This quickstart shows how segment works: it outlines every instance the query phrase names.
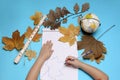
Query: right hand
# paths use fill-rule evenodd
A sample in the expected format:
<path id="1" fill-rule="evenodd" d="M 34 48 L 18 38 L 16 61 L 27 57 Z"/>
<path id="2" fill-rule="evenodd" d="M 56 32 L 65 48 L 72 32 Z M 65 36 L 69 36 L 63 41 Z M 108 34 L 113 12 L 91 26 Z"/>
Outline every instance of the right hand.
<path id="1" fill-rule="evenodd" d="M 65 61 L 65 65 L 67 66 L 71 66 L 75 68 L 79 68 L 80 61 L 76 58 L 72 56 L 68 56 Z"/>

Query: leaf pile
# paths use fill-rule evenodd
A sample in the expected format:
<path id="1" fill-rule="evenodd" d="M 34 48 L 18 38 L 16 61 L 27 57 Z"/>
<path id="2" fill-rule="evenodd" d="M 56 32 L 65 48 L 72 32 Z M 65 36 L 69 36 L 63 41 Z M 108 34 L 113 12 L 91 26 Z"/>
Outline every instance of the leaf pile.
<path id="1" fill-rule="evenodd" d="M 25 54 L 26 57 L 27 55 L 29 61 L 30 60 L 33 58 L 36 58 L 36 52 L 31 50 L 27 50 Z"/>
<path id="2" fill-rule="evenodd" d="M 34 29 L 31 29 L 31 27 L 28 27 L 26 32 L 25 33 L 25 37 L 28 39 L 32 33 Z M 32 41 L 37 42 L 38 42 L 42 35 L 43 34 L 38 34 L 38 31 L 33 38 Z"/>
<path id="3" fill-rule="evenodd" d="M 74 13 L 71 13 L 66 7 L 60 8 L 61 7 L 56 7 L 55 11 L 51 9 L 48 14 L 47 16 L 48 18 L 44 21 L 43 26 L 48 27 L 50 27 L 52 29 L 56 29 L 60 27 L 61 25 L 61 23 L 66 23 L 68 18 L 72 16 L 80 14 L 79 15 L 79 16 L 83 14 L 81 13 L 83 13 L 89 9 L 89 3 L 84 3 L 82 6 L 81 12 L 79 6 L 77 3 L 73 6 Z"/>
<path id="4" fill-rule="evenodd" d="M 84 59 L 90 59 L 91 61 L 96 60 L 97 63 L 100 63 L 100 60 L 104 59 L 104 54 L 106 53 L 106 49 L 103 44 L 103 43 L 97 40 L 92 36 L 88 35 L 90 36 L 87 35 L 85 35 L 82 37 L 82 41 L 78 41 L 77 46 L 78 44 L 78 50 L 85 49 L 85 51 L 81 54 L 86 56 L 83 56 Z M 86 53 L 91 52 L 88 54 Z"/>
<path id="5" fill-rule="evenodd" d="M 35 14 L 30 17 L 30 19 L 34 21 L 34 25 L 38 25 L 41 19 L 42 15 L 42 13 L 40 12 L 36 12 Z"/>
<path id="6" fill-rule="evenodd" d="M 59 40 L 59 41 L 64 42 L 64 43 L 69 42 L 70 47 L 71 46 L 75 43 L 76 39 L 76 37 L 79 33 L 80 29 L 80 27 L 76 27 L 72 24 L 70 24 L 68 28 L 60 27 L 58 28 L 60 32 L 61 33 L 65 36 L 60 37 Z"/>
<path id="7" fill-rule="evenodd" d="M 17 29 L 14 33 L 13 31 L 12 38 L 4 37 L 3 36 L 2 41 L 5 45 L 3 48 L 6 50 L 13 50 L 15 48 L 18 50 L 22 49 L 24 45 L 25 34 L 24 36 L 24 34 L 21 36 L 20 37 L 20 33 Z"/>

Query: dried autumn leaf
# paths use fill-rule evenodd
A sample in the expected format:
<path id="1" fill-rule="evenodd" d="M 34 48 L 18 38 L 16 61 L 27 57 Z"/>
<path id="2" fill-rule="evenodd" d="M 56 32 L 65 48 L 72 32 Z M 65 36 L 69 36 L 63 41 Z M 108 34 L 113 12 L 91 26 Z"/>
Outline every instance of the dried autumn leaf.
<path id="1" fill-rule="evenodd" d="M 30 60 L 33 58 L 36 58 L 36 52 L 31 50 L 27 50 L 25 54 L 26 57 L 27 55 L 29 61 Z"/>
<path id="2" fill-rule="evenodd" d="M 34 25 L 38 25 L 41 19 L 42 15 L 42 13 L 41 12 L 37 12 L 32 16 L 29 18 L 34 21 Z"/>
<path id="3" fill-rule="evenodd" d="M 51 29 L 58 29 L 60 27 L 61 23 L 62 22 L 57 22 L 55 23 L 54 23 L 53 27 L 51 24 Z"/>
<path id="4" fill-rule="evenodd" d="M 18 50 L 22 49 L 24 45 L 25 34 L 24 36 L 24 33 L 21 37 L 20 34 L 18 30 L 17 29 L 14 33 L 13 31 L 12 38 L 4 37 L 3 36 L 2 41 L 5 45 L 3 48 L 6 50 L 13 50 L 15 48 Z"/>
<path id="5" fill-rule="evenodd" d="M 80 29 L 80 27 L 76 27 L 72 24 L 70 24 L 68 28 L 60 27 L 58 28 L 60 32 L 61 33 L 65 36 L 60 37 L 59 40 L 59 41 L 64 42 L 64 43 L 69 42 L 70 47 L 71 46 L 75 43 L 76 39 L 76 37 L 79 33 Z"/>
<path id="6" fill-rule="evenodd" d="M 50 10 L 48 15 L 47 16 L 50 21 L 55 22 L 56 18 L 55 16 L 55 12 L 52 10 Z"/>
<path id="7" fill-rule="evenodd" d="M 62 10 L 61 15 L 62 13 L 61 17 L 65 17 L 63 16 L 66 15 L 70 13 L 66 8 L 67 7 L 63 7 Z"/>
<path id="8" fill-rule="evenodd" d="M 49 20 L 45 20 L 43 23 L 43 26 L 48 27 L 52 25 L 50 24 L 55 24 Z"/>
<path id="9" fill-rule="evenodd" d="M 56 19 L 59 19 L 61 16 L 61 8 L 57 7 L 55 11 L 56 11 L 55 14 Z"/>
<path id="10" fill-rule="evenodd" d="M 82 9 L 81 12 L 84 12 L 88 10 L 90 6 L 89 7 L 89 3 L 85 3 L 82 5 Z"/>
<path id="11" fill-rule="evenodd" d="M 92 36 L 91 36 L 86 35 L 82 37 L 82 41 L 78 41 L 77 46 L 78 44 L 78 50 L 85 49 L 85 50 L 82 54 L 87 56 L 83 56 L 83 58 L 88 59 L 92 60 L 90 61 L 96 60 L 97 63 L 99 63 L 101 59 L 105 58 L 103 57 L 106 52 L 106 48 L 104 47 L 103 43 L 97 40 Z M 91 51 L 91 53 L 87 55 L 85 54 L 89 51 Z"/>
<path id="12" fill-rule="evenodd" d="M 74 12 L 77 14 L 79 10 L 79 5 L 76 3 L 74 7 Z"/>
<path id="13" fill-rule="evenodd" d="M 28 39 L 32 33 L 34 29 L 32 31 L 31 27 L 28 27 L 26 32 L 25 33 L 25 37 Z M 33 38 L 32 41 L 37 42 L 38 42 L 42 35 L 43 34 L 38 34 L 38 31 Z"/>

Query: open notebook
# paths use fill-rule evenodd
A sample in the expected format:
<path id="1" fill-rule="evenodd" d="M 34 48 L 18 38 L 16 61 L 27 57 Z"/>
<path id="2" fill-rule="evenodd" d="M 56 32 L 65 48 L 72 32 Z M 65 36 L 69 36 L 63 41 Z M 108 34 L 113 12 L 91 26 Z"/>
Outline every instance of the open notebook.
<path id="1" fill-rule="evenodd" d="M 41 70 L 40 77 L 41 80 L 78 80 L 78 69 L 72 68 L 73 67 L 68 67 L 64 65 L 66 57 L 69 56 L 73 56 L 78 57 L 77 47 L 77 43 L 75 41 L 75 44 L 71 46 L 70 47 L 69 43 L 64 43 L 57 40 L 62 36 L 64 36 L 57 30 L 43 29 L 42 42 L 43 45 L 47 40 L 51 40 L 53 44 L 53 47 L 52 47 L 54 51 L 52 55 L 44 64 Z"/>

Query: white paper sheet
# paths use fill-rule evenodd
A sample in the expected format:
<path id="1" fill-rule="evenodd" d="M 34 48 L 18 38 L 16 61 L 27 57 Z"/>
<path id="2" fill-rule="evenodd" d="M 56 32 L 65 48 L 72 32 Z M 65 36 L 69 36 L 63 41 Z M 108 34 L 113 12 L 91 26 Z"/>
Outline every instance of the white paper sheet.
<path id="1" fill-rule="evenodd" d="M 41 80 L 78 80 L 78 69 L 72 68 L 73 67 L 68 67 L 64 65 L 66 57 L 69 56 L 73 56 L 78 57 L 77 46 L 76 41 L 74 45 L 70 46 L 69 43 L 64 43 L 57 40 L 62 36 L 64 36 L 57 30 L 55 30 L 43 29 L 42 42 L 42 44 L 46 42 L 47 40 L 51 40 L 53 44 L 53 49 L 54 51 L 51 57 L 46 61 L 41 70 L 40 77 Z"/>

